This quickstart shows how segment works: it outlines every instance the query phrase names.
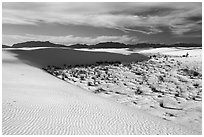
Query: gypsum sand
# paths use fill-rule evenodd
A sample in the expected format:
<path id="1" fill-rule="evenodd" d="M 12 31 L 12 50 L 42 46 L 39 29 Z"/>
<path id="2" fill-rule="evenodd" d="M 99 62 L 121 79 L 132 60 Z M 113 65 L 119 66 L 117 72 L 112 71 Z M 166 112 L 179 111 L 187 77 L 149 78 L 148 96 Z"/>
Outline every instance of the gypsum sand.
<path id="1" fill-rule="evenodd" d="M 154 56 L 151 59 L 147 61 L 135 63 L 106 62 L 97 62 L 96 64 L 88 65 L 75 65 L 74 67 L 65 65 L 62 67 L 52 67 L 50 66 L 44 69 L 59 78 L 92 92 L 111 99 L 122 104 L 133 107 L 138 108 L 151 114 L 162 118 L 198 131 L 202 131 L 202 73 L 201 67 L 195 66 L 188 66 L 184 63 L 181 62 L 181 58 L 177 57 L 160 55 Z"/>

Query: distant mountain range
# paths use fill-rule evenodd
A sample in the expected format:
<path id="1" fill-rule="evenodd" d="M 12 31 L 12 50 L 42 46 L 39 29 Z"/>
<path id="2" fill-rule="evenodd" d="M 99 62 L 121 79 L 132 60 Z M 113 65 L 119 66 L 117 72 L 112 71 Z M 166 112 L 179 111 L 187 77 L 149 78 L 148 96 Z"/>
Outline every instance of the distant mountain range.
<path id="1" fill-rule="evenodd" d="M 178 43 L 169 45 L 163 44 L 155 44 L 147 43 L 143 43 L 133 44 L 135 45 L 121 43 L 115 42 L 105 42 L 103 43 L 99 43 L 95 45 L 78 44 L 72 45 L 68 47 L 73 48 L 87 48 L 91 49 L 104 48 L 133 48 L 131 49 L 138 48 L 153 48 L 170 47 L 202 47 L 202 45 L 200 44 L 184 43 Z"/>
<path id="2" fill-rule="evenodd" d="M 96 49 L 103 48 L 128 48 L 132 49 L 137 48 L 153 48 L 170 47 L 202 47 L 202 44 L 184 43 L 178 43 L 169 45 L 163 44 L 159 44 L 143 43 L 133 44 L 135 45 L 121 43 L 115 42 L 108 42 L 100 43 L 93 45 L 80 44 L 76 44 L 68 46 L 59 44 L 55 44 L 48 41 L 42 42 L 44 41 L 30 41 L 26 42 L 14 44 L 13 45 L 12 47 L 4 45 L 2 45 L 2 48 L 20 48 L 37 47 L 60 47 L 77 48 L 79 49 L 82 48 Z"/>
<path id="3" fill-rule="evenodd" d="M 11 46 L 3 45 L 2 44 L 2 48 L 11 48 Z"/>
<path id="4" fill-rule="evenodd" d="M 41 41 L 29 41 L 27 42 L 20 43 L 14 44 L 13 44 L 12 48 L 21 48 L 36 47 L 67 47 L 67 46 L 59 44 L 55 44 L 48 41 L 43 41 L 45 42 Z"/>

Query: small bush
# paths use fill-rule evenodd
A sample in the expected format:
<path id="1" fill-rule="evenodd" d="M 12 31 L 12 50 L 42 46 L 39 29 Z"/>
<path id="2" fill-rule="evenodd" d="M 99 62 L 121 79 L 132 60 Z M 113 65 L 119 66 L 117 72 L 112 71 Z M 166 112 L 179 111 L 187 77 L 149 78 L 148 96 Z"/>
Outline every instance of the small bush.
<path id="1" fill-rule="evenodd" d="M 182 69 L 183 72 L 190 76 L 197 77 L 202 75 L 198 72 L 193 70 L 186 69 Z"/>
<path id="2" fill-rule="evenodd" d="M 97 94 L 98 93 L 104 92 L 107 91 L 102 88 L 100 88 L 96 90 L 93 92 Z"/>

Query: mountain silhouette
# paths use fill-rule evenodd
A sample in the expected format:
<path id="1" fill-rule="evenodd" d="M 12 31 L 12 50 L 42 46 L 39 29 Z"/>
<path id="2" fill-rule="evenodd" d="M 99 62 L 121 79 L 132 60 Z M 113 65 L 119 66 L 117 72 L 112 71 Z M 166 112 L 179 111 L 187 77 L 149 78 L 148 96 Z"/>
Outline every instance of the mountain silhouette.
<path id="1" fill-rule="evenodd" d="M 96 45 L 79 44 L 70 45 L 68 46 L 60 44 L 55 44 L 48 41 L 28 41 L 26 42 L 14 44 L 13 45 L 12 47 L 4 45 L 1 46 L 4 48 L 22 48 L 39 47 L 63 47 L 76 49 L 85 48 L 91 49 L 108 48 L 127 48 L 131 49 L 138 48 L 154 48 L 171 47 L 202 47 L 202 44 L 186 43 L 177 43 L 169 45 L 163 44 L 144 43 L 131 44 L 127 44 L 116 42 L 106 42 L 95 44 Z"/>
<path id="2" fill-rule="evenodd" d="M 91 49 L 106 48 L 128 48 L 132 49 L 137 48 L 153 48 L 170 47 L 202 47 L 202 45 L 201 44 L 185 43 L 178 43 L 169 45 L 163 44 L 159 44 L 145 43 L 141 43 L 130 45 L 132 44 L 127 44 L 115 42 L 102 42 L 104 43 L 99 43 L 94 45 L 78 44 L 72 45 L 68 47 L 73 48 L 87 48 Z"/>
<path id="3" fill-rule="evenodd" d="M 21 43 L 13 44 L 12 48 L 24 48 L 27 47 L 25 48 L 36 47 L 67 47 L 67 46 L 59 44 L 55 44 L 48 41 L 42 42 L 44 41 L 30 41 Z"/>
<path id="4" fill-rule="evenodd" d="M 2 45 L 2 48 L 11 48 L 11 46 L 6 45 Z"/>

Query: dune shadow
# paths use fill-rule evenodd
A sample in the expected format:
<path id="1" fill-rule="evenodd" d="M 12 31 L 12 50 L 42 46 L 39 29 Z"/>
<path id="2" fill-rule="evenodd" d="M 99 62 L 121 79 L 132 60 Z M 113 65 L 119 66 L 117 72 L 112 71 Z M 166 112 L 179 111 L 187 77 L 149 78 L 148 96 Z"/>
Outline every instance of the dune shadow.
<path id="1" fill-rule="evenodd" d="M 45 67 L 49 65 L 61 66 L 65 64 L 74 65 L 89 64 L 93 64 L 97 62 L 98 61 L 111 61 L 130 62 L 138 62 L 150 59 L 147 56 L 136 53 L 134 53 L 130 55 L 124 55 L 115 53 L 101 52 L 100 52 L 80 51 L 71 49 L 51 48 L 46 48 L 46 49 L 26 50 L 15 50 L 9 51 L 16 54 L 16 57 L 25 63 L 36 67 L 41 68 Z"/>

